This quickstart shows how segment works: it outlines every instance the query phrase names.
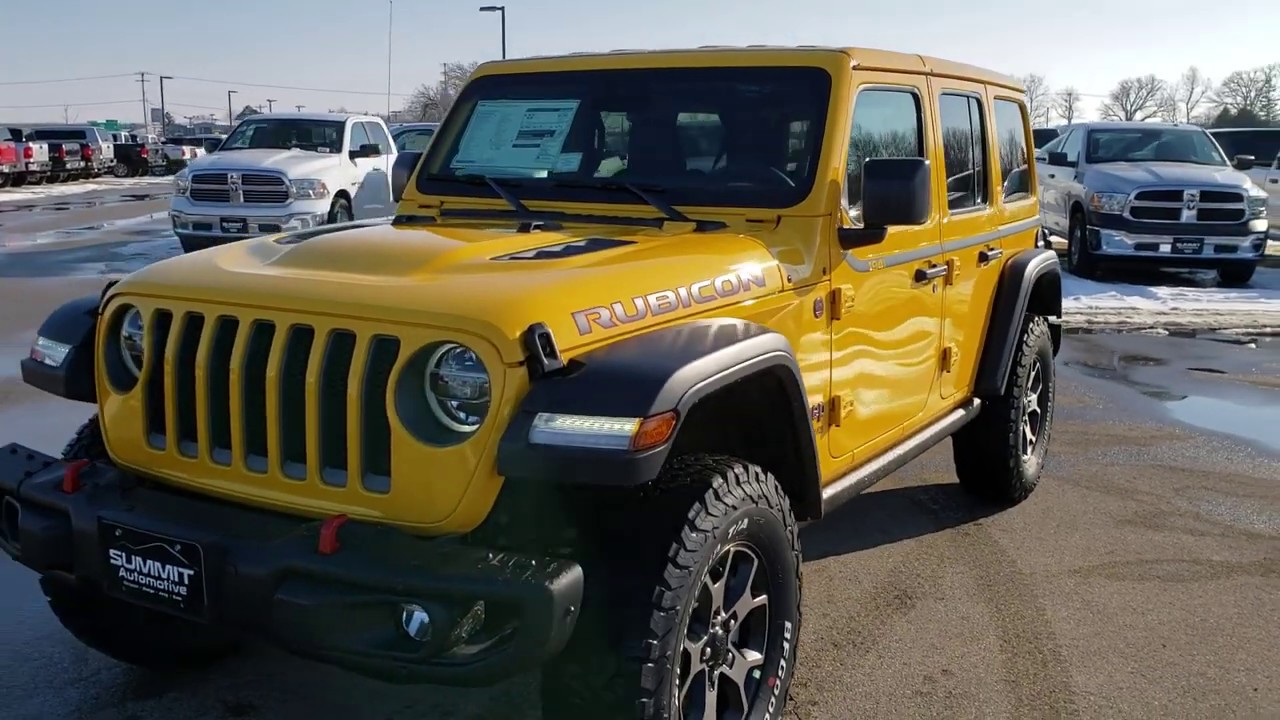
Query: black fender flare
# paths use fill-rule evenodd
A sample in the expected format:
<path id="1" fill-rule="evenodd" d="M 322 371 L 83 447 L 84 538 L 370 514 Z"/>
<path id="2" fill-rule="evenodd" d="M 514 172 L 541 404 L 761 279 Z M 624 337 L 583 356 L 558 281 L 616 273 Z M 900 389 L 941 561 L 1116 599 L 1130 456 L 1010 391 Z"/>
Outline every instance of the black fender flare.
<path id="1" fill-rule="evenodd" d="M 1028 312 L 1048 318 L 1055 356 L 1061 345 L 1061 319 L 1062 315 L 1061 270 L 1057 254 L 1053 249 L 1027 249 L 1013 256 L 1003 267 L 992 310 L 979 364 L 975 392 L 978 397 L 991 397 L 1003 394 L 1023 324 L 1023 316 Z"/>
<path id="2" fill-rule="evenodd" d="M 787 338 L 759 324 L 737 319 L 718 318 L 686 322 L 630 337 L 572 359 L 562 370 L 537 378 L 516 410 L 500 441 L 497 456 L 497 472 L 504 477 L 568 484 L 622 486 L 644 485 L 658 476 L 691 408 L 701 399 L 735 382 L 760 373 L 774 373 L 781 381 L 792 411 L 778 421 L 796 424 L 790 429 L 799 440 L 799 466 L 784 468 L 793 477 L 779 479 L 799 490 L 799 502 L 816 498 L 820 505 L 820 480 L 817 462 L 817 448 L 800 370 Z M 535 416 L 541 412 L 614 417 L 649 418 L 675 409 L 679 420 L 670 440 L 655 448 L 638 451 L 600 449 L 531 444 L 528 436 Z"/>
<path id="3" fill-rule="evenodd" d="M 79 402 L 96 403 L 95 366 L 95 340 L 101 297 L 96 294 L 71 300 L 54 310 L 38 329 L 38 336 L 71 346 L 70 350 L 60 367 L 52 367 L 29 357 L 20 362 L 23 381 L 27 384 L 56 396 Z"/>

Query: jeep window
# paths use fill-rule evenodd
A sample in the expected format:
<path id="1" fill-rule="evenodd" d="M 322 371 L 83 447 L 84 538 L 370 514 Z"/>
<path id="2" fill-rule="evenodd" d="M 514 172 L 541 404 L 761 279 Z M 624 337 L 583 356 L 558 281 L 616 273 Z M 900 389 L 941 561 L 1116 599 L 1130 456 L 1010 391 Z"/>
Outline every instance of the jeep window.
<path id="1" fill-rule="evenodd" d="M 1260 129 L 1223 132 L 1209 131 L 1228 158 L 1240 155 L 1253 156 L 1259 164 L 1268 165 L 1280 155 L 1280 129 Z"/>
<path id="2" fill-rule="evenodd" d="M 402 152 L 407 151 L 421 151 L 426 149 L 436 131 L 431 128 L 421 128 L 402 131 L 395 135 L 395 139 L 397 150 Z"/>
<path id="3" fill-rule="evenodd" d="M 809 67 L 730 67 L 726 68 L 656 68 L 504 74 L 480 77 L 468 84 L 431 145 L 416 187 L 423 194 L 493 196 L 488 184 L 453 182 L 459 176 L 519 178 L 515 192 L 522 199 L 635 203 L 633 196 L 617 192 L 616 183 L 625 182 L 661 189 L 662 200 L 672 205 L 783 208 L 793 206 L 808 196 L 813 186 L 832 81 L 825 69 Z M 613 183 L 614 189 L 591 186 Z"/>
<path id="4" fill-rule="evenodd" d="M 378 146 L 382 154 L 386 155 L 391 153 L 392 149 L 392 143 L 385 130 L 378 123 L 366 121 L 362 123 L 369 137 L 371 143 Z"/>
<path id="5" fill-rule="evenodd" d="M 1014 201 L 1026 198 L 1030 193 L 1030 176 L 1028 170 L 1028 158 L 1026 138 L 1028 128 L 1027 118 L 1020 103 L 1006 99 L 995 99 L 994 104 L 994 121 L 999 157 L 1000 182 L 1002 187 L 1002 196 L 1005 201 Z"/>
<path id="6" fill-rule="evenodd" d="M 219 151 L 250 149 L 297 149 L 325 153 L 341 153 L 345 124 L 341 121 L 283 118 L 263 118 L 243 120 L 219 147 Z"/>
<path id="7" fill-rule="evenodd" d="M 947 93 L 939 97 L 939 114 L 942 131 L 944 165 L 947 177 L 948 208 L 954 212 L 987 205 L 987 192 L 986 175 L 987 159 L 984 121 L 980 101 L 974 96 Z"/>
<path id="8" fill-rule="evenodd" d="M 901 158 L 924 157 L 922 115 L 918 96 L 911 90 L 865 89 L 856 95 L 846 170 L 846 198 L 859 198 L 849 209 L 851 219 L 856 227 L 861 225 L 862 170 L 866 160 L 877 158 Z"/>
<path id="9" fill-rule="evenodd" d="M 1117 128 L 1091 130 L 1088 136 L 1087 163 L 1092 164 L 1118 162 L 1175 162 L 1219 166 L 1226 165 L 1227 161 L 1217 146 L 1205 131 L 1198 129 L 1168 128 Z"/>

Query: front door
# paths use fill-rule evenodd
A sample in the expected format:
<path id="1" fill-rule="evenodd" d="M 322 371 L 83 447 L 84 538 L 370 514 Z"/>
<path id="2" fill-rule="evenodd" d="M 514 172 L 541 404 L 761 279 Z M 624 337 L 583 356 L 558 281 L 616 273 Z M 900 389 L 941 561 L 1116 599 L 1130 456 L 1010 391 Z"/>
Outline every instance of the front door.
<path id="1" fill-rule="evenodd" d="M 943 292 L 937 281 L 916 275 L 941 264 L 940 217 L 937 209 L 923 226 L 892 228 L 879 244 L 845 251 L 832 239 L 832 388 L 830 454 L 859 463 L 879 453 L 902 433 L 904 425 L 921 414 L 931 394 L 937 372 Z M 862 164 L 866 159 L 882 157 L 937 157 L 926 129 L 933 122 L 926 79 L 917 76 L 870 72 L 857 74 L 846 178 L 847 223 L 860 225 Z M 941 173 L 935 162 L 933 182 L 938 184 Z"/>
<path id="2" fill-rule="evenodd" d="M 377 189 L 378 172 L 383 164 L 383 157 L 366 158 L 360 157 L 352 159 L 348 155 L 348 162 L 356 166 L 349 176 L 351 180 L 352 209 L 355 220 L 384 216 L 389 199 L 384 200 Z M 372 142 L 367 132 L 366 124 L 362 122 L 353 122 L 351 126 L 350 139 L 350 150 L 354 151 Z"/>

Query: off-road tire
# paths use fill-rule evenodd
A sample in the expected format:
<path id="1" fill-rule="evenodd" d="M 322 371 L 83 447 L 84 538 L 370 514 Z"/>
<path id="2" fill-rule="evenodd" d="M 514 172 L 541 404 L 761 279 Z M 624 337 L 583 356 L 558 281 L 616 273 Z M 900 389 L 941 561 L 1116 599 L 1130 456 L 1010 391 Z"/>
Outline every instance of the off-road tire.
<path id="1" fill-rule="evenodd" d="M 1013 505 L 1025 500 L 1038 484 L 1048 449 L 1052 427 L 1055 387 L 1054 356 L 1048 323 L 1043 316 L 1027 315 L 1024 319 L 1006 388 L 1001 396 L 980 399 L 983 403 L 979 416 L 951 437 L 957 478 L 966 490 L 983 499 L 1004 505 Z M 1028 396 L 1033 389 L 1039 416 L 1034 426 L 1035 434 L 1029 453 L 1023 453 L 1024 420 L 1028 420 L 1031 400 Z"/>
<path id="2" fill-rule="evenodd" d="M 684 659 L 683 644 L 695 607 L 711 596 L 703 590 L 710 573 L 727 556 L 730 563 L 745 548 L 768 583 L 767 621 L 760 623 L 760 614 L 744 613 L 752 621 L 736 625 L 737 632 L 748 634 L 766 626 L 759 677 L 746 683 L 752 702 L 747 718 L 761 718 L 773 701 L 773 718 L 779 718 L 796 665 L 796 643 L 800 629 L 801 559 L 797 528 L 788 497 L 771 474 L 755 465 L 727 456 L 691 455 L 672 460 L 649 494 L 627 504 L 631 512 L 620 512 L 601 525 L 615 525 L 612 533 L 599 548 L 608 555 L 583 561 L 587 585 L 583 614 L 566 649 L 544 667 L 541 695 L 543 717 L 565 720 L 612 720 L 619 717 L 664 720 L 677 716 L 675 682 Z M 731 604 L 728 589 L 721 606 Z"/>
<path id="3" fill-rule="evenodd" d="M 329 210 L 327 220 L 327 224 L 332 224 L 349 222 L 353 220 L 353 215 L 350 203 L 345 197 L 337 197 L 333 201 Z"/>
<path id="4" fill-rule="evenodd" d="M 238 648 L 237 636 L 222 627 L 201 624 L 115 599 L 97 587 L 46 576 L 39 580 L 51 610 L 66 629 L 83 644 L 120 662 L 154 670 L 177 670 L 204 667 L 221 659 Z M 97 414 L 80 427 L 61 453 L 64 460 L 109 461 Z"/>
<path id="5" fill-rule="evenodd" d="M 1217 269 L 1218 281 L 1220 285 L 1229 286 L 1242 286 L 1246 285 L 1250 282 L 1256 271 L 1257 267 L 1257 263 L 1249 263 L 1247 264 L 1235 264 L 1222 266 Z"/>
<path id="6" fill-rule="evenodd" d="M 1085 217 L 1082 213 L 1076 212 L 1071 215 L 1068 235 L 1067 268 L 1070 273 L 1082 278 L 1091 279 L 1097 276 L 1097 261 L 1088 247 L 1087 238 L 1087 227 Z"/>

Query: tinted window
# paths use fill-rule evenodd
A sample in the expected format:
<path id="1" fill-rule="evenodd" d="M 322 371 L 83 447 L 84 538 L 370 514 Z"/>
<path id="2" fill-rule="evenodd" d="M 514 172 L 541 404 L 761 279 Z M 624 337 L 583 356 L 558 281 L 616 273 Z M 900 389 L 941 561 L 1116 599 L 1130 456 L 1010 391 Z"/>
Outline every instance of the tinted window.
<path id="1" fill-rule="evenodd" d="M 1267 130 L 1252 130 L 1210 133 L 1214 138 L 1229 158 L 1238 155 L 1247 155 L 1252 156 L 1261 164 L 1267 165 L 1280 154 L 1280 129 Z"/>
<path id="2" fill-rule="evenodd" d="M 67 141 L 74 141 L 83 140 L 85 136 L 83 131 L 75 130 L 39 129 L 28 133 L 28 137 L 34 140 Z"/>
<path id="3" fill-rule="evenodd" d="M 1086 132 L 1082 129 L 1075 129 L 1070 132 L 1059 147 L 1059 151 L 1066 155 L 1066 160 L 1069 165 L 1074 165 L 1078 163 L 1080 153 L 1083 143 L 1083 137 Z"/>
<path id="4" fill-rule="evenodd" d="M 395 135 L 396 146 L 398 151 L 422 151 L 427 148 L 436 130 L 429 128 L 402 131 Z"/>
<path id="5" fill-rule="evenodd" d="M 425 194 L 494 196 L 485 184 L 450 182 L 455 175 L 471 174 L 522 179 L 516 193 L 524 198 L 623 203 L 639 203 L 629 192 L 580 187 L 612 180 L 660 186 L 665 200 L 673 204 L 748 207 L 790 207 L 807 197 L 815 181 L 811 158 L 819 155 L 832 79 L 826 70 L 810 67 L 721 67 L 599 70 L 508 74 L 480 77 L 468 83 L 438 134 L 451 141 L 431 144 L 417 186 Z M 795 123 L 805 123 L 802 142 L 796 143 Z M 804 148 L 807 157 L 796 158 L 796 147 Z"/>
<path id="6" fill-rule="evenodd" d="M 947 179 L 948 207 L 954 211 L 985 205 L 987 201 L 986 172 L 987 163 L 984 124 L 981 105 L 977 98 L 966 95 L 944 94 L 939 98 L 939 115 L 942 131 L 944 163 Z"/>
<path id="7" fill-rule="evenodd" d="M 224 141 L 219 150 L 234 150 L 252 148 L 297 149 L 325 153 L 341 153 L 344 130 L 344 123 L 340 121 L 282 118 L 261 118 L 242 121 Z"/>
<path id="8" fill-rule="evenodd" d="M 1168 128 L 1115 128 L 1091 130 L 1088 135 L 1087 162 L 1091 164 L 1113 162 L 1172 162 L 1211 165 L 1225 165 L 1226 161 L 1219 149 L 1204 130 L 1196 129 Z"/>
<path id="9" fill-rule="evenodd" d="M 921 112 L 917 95 L 909 90 L 869 89 L 858 93 L 855 101 L 846 172 L 846 188 L 851 201 L 850 214 L 855 224 L 860 222 L 863 165 L 867 159 L 887 158 L 924 157 Z"/>
<path id="10" fill-rule="evenodd" d="M 371 144 L 372 142 L 365 129 L 365 124 L 360 122 L 351 123 L 351 128 L 350 149 L 355 150 L 366 144 Z"/>
<path id="11" fill-rule="evenodd" d="M 994 103 L 994 125 L 996 134 L 999 163 L 999 179 L 1002 189 L 1003 199 L 1010 201 L 1028 197 L 1030 192 L 1030 178 L 1028 170 L 1028 154 L 1026 140 L 1028 125 L 1021 104 L 1010 100 L 998 99 Z"/>
<path id="12" fill-rule="evenodd" d="M 1033 130 L 1033 138 L 1036 148 L 1038 149 L 1043 147 L 1058 137 L 1060 134 L 1059 130 L 1052 128 L 1037 128 Z"/>

